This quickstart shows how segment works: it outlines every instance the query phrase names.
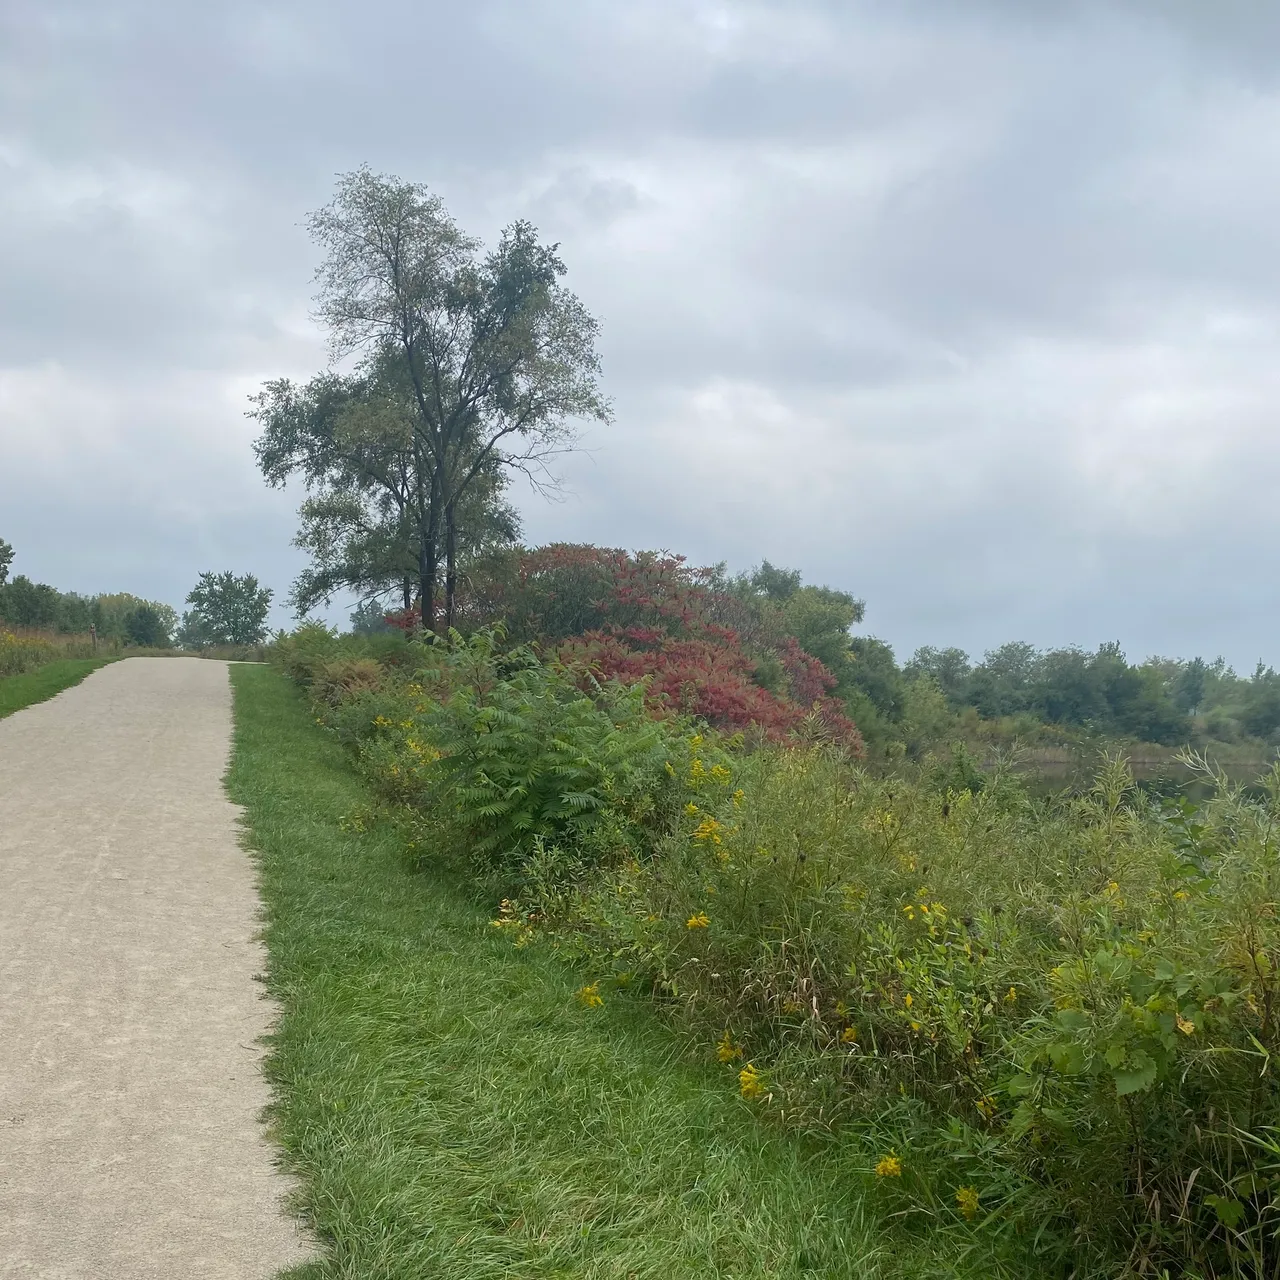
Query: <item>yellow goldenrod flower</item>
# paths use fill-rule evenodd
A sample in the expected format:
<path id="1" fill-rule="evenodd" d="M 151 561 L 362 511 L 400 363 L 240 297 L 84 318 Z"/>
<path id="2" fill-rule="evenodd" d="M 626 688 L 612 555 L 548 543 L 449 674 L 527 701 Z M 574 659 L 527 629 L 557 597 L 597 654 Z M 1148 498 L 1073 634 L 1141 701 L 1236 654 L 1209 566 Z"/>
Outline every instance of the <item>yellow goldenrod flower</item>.
<path id="1" fill-rule="evenodd" d="M 1015 987 L 1011 986 L 1005 996 L 1004 1001 L 1009 1004 L 1015 1003 L 1017 999 L 1017 991 Z"/>
<path id="2" fill-rule="evenodd" d="M 601 1008 L 604 1002 L 599 990 L 599 982 L 594 982 L 582 988 L 576 993 L 576 999 L 587 1008 Z"/>
<path id="3" fill-rule="evenodd" d="M 727 1028 L 717 1043 L 716 1049 L 718 1061 L 725 1063 L 741 1058 L 743 1053 L 742 1047 L 733 1041 L 730 1032 Z"/>
<path id="4" fill-rule="evenodd" d="M 744 1099 L 753 1100 L 762 1097 L 767 1090 L 763 1079 L 752 1063 L 748 1062 L 738 1073 L 739 1086 L 741 1095 Z"/>
<path id="5" fill-rule="evenodd" d="M 912 994 L 909 991 L 904 998 L 904 1006 L 910 1009 L 914 1003 Z"/>
<path id="6" fill-rule="evenodd" d="M 697 814 L 699 810 L 697 805 L 691 801 L 686 804 L 685 809 L 686 814 L 692 816 Z"/>
<path id="7" fill-rule="evenodd" d="M 956 1193 L 956 1200 L 959 1209 L 966 1219 L 971 1221 L 977 1214 L 979 1207 L 979 1194 L 975 1187 L 969 1186 L 961 1186 Z"/>
<path id="8" fill-rule="evenodd" d="M 739 807 L 745 798 L 745 791 L 738 789 L 733 794 L 733 803 Z"/>
<path id="9" fill-rule="evenodd" d="M 1178 890 L 1173 895 L 1173 899 L 1180 901 L 1188 900 L 1190 896 L 1186 890 Z"/>
<path id="10" fill-rule="evenodd" d="M 694 734 L 689 740 L 690 747 L 695 749 L 701 745 L 703 741 L 703 737 L 699 734 Z"/>
<path id="11" fill-rule="evenodd" d="M 693 833 L 693 839 L 698 840 L 708 840 L 717 846 L 723 842 L 720 833 L 722 828 L 720 823 L 712 817 L 705 817 Z"/>
<path id="12" fill-rule="evenodd" d="M 710 771 L 710 775 L 713 780 L 723 783 L 728 783 L 731 779 L 732 775 L 729 769 L 722 765 L 716 764 Z"/>
<path id="13" fill-rule="evenodd" d="M 878 1178 L 902 1177 L 903 1167 L 900 1159 L 895 1153 L 891 1152 L 879 1160 L 875 1166 L 875 1173 Z"/>
<path id="14" fill-rule="evenodd" d="M 689 930 L 708 927 L 710 922 L 709 917 L 703 912 L 698 912 L 687 919 L 686 926 Z"/>
<path id="15" fill-rule="evenodd" d="M 700 758 L 695 757 L 692 761 L 690 768 L 690 778 L 694 781 L 701 781 L 706 775 L 706 771 Z"/>
<path id="16" fill-rule="evenodd" d="M 847 1044 L 852 1044 L 856 1042 L 858 1034 L 856 1027 L 851 1026 L 845 1028 L 840 1037 L 842 1043 Z"/>

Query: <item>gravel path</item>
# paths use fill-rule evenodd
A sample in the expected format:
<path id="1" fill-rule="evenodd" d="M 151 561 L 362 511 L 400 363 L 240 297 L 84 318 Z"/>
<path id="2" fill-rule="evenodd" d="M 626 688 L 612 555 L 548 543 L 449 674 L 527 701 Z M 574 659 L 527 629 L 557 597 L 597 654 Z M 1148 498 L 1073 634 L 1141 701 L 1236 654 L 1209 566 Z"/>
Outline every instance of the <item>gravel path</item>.
<path id="1" fill-rule="evenodd" d="M 38 1277 L 42 1280 L 259 1280 L 308 1257 L 306 1241 L 279 1204 L 288 1184 L 277 1171 L 258 1116 L 268 1100 L 257 1042 L 273 1014 L 253 977 L 263 966 L 253 865 L 237 842 L 236 812 L 221 787 L 230 747 L 231 705 L 227 667 L 222 663 L 186 658 L 138 658 L 111 664 L 56 698 L 0 721 L 0 1277 Z"/>

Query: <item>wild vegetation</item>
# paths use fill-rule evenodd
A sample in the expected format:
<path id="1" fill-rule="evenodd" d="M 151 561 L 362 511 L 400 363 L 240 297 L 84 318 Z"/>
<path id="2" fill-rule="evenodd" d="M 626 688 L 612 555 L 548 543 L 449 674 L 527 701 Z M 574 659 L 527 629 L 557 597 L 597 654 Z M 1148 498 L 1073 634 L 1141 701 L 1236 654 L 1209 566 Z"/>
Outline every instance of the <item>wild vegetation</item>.
<path id="1" fill-rule="evenodd" d="M 280 662 L 310 689 L 321 718 L 348 746 L 416 863 L 459 867 L 496 907 L 494 926 L 517 947 L 548 947 L 582 966 L 581 1003 L 651 998 L 721 1067 L 725 1085 L 774 1123 L 864 1153 L 880 1208 L 1007 1273 L 1260 1275 L 1276 1268 L 1277 1104 L 1270 1063 L 1277 1046 L 1276 818 L 1280 816 L 1280 771 L 1246 792 L 1194 760 L 1212 796 L 1199 805 L 1138 789 L 1122 758 L 1102 759 L 1088 788 L 1039 799 L 999 760 L 984 768 L 955 733 L 969 714 L 922 657 L 904 671 L 882 662 L 880 679 L 905 690 L 901 710 L 898 751 L 867 755 L 849 712 L 873 692 L 848 633 L 859 603 L 768 566 L 738 579 L 689 569 L 676 558 L 554 546 L 476 565 L 457 611 L 471 632 L 424 643 L 413 615 L 392 616 L 404 631 L 342 638 L 307 626 L 279 645 Z M 1112 683 L 1173 702 L 1185 667 L 1155 681 L 1108 649 L 1076 664 L 1084 679 Z M 931 727 L 912 718 L 923 687 L 943 719 Z"/>
<path id="2" fill-rule="evenodd" d="M 299 476 L 308 488 L 298 541 L 313 560 L 292 591 L 300 612 L 349 589 L 362 599 L 348 637 L 309 623 L 274 646 L 276 661 L 309 692 L 316 718 L 347 748 L 372 802 L 343 821 L 402 852 L 401 893 L 458 880 L 492 911 L 491 932 L 527 964 L 576 965 L 575 1016 L 608 1019 L 649 1002 L 666 1015 L 729 1101 L 754 1109 L 768 1132 L 802 1142 L 899 1232 L 890 1250 L 904 1258 L 923 1239 L 936 1274 L 1251 1277 L 1280 1275 L 1280 1135 L 1274 1074 L 1280 982 L 1275 873 L 1280 812 L 1280 676 L 1263 666 L 1243 680 L 1219 661 L 1128 660 L 1116 644 L 1091 652 L 1007 644 L 975 663 L 962 650 L 923 648 L 902 664 L 886 643 L 853 633 L 863 602 L 766 563 L 737 576 L 669 554 L 563 544 L 524 548 L 504 490 L 512 470 L 540 468 L 570 442 L 573 420 L 610 416 L 597 388 L 596 323 L 562 285 L 563 264 L 526 224 L 514 223 L 486 256 L 423 188 L 358 170 L 309 224 L 324 253 L 317 301 L 336 353 L 360 356 L 354 374 L 268 383 L 253 401 L 259 463 L 270 484 Z M 1024 765 L 1054 755 L 1089 764 L 1088 776 L 1052 795 L 1030 784 Z M 1172 777 L 1137 785 L 1124 755 L 1179 752 L 1197 800 Z M 1205 753 L 1257 763 L 1258 780 L 1238 787 Z"/>
<path id="3" fill-rule="evenodd" d="M 748 1280 L 937 1276 L 936 1257 L 926 1245 L 887 1250 L 864 1202 L 870 1171 L 796 1135 L 761 1125 L 715 1063 L 698 1062 L 642 1005 L 610 999 L 603 1008 L 577 994 L 585 979 L 547 947 L 515 948 L 461 879 L 439 869 L 427 879 L 406 864 L 399 826 L 374 820 L 370 793 L 332 736 L 321 733 L 298 690 L 267 667 L 232 667 L 236 696 L 236 744 L 228 788 L 245 815 L 260 862 L 268 959 L 266 981 L 282 1010 L 266 1067 L 275 1087 L 274 1129 L 299 1180 L 299 1203 L 324 1247 L 322 1258 L 290 1274 L 302 1277 L 489 1280 L 495 1276 L 618 1280 L 730 1275 Z M 980 1280 L 982 1271 L 946 1271 Z"/>

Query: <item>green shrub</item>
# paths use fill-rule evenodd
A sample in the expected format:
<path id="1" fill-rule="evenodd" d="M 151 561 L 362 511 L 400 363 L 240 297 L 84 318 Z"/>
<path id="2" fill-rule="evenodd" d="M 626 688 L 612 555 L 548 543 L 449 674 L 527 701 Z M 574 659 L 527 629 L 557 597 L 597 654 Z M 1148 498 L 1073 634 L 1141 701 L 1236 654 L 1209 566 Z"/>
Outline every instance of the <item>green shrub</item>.
<path id="1" fill-rule="evenodd" d="M 329 634 L 312 630 L 281 649 L 329 703 L 322 714 L 350 742 L 383 795 L 428 828 L 432 848 L 455 847 L 481 883 L 509 893 L 496 922 L 523 945 L 544 937 L 582 963 L 595 993 L 623 985 L 651 995 L 724 1065 L 726 1083 L 776 1121 L 868 1148 L 886 1213 L 966 1237 L 1009 1274 L 1260 1276 L 1280 1266 L 1280 1104 L 1272 1064 L 1280 1046 L 1280 769 L 1260 789 L 1238 790 L 1218 776 L 1203 806 L 1138 790 L 1124 762 L 1108 760 L 1088 794 L 1035 799 L 1001 767 L 981 772 L 963 751 L 903 776 L 879 776 L 831 745 L 760 746 L 750 753 L 678 722 L 647 719 L 640 690 L 601 685 L 588 691 L 523 649 L 502 653 L 499 632 L 411 650 L 417 669 L 383 662 L 380 682 Z"/>
<path id="2" fill-rule="evenodd" d="M 1280 1110 L 1272 1070 L 1280 1008 L 1276 777 L 1265 801 L 1226 786 L 1200 811 L 1184 801 L 1157 806 L 1136 790 L 1123 764 L 1109 763 L 1090 796 L 1035 804 L 1009 778 L 994 777 L 976 791 L 873 778 L 827 750 L 764 750 L 739 761 L 734 792 L 703 797 L 657 856 L 591 872 L 574 889 L 516 903 L 511 909 L 606 976 L 622 971 L 658 995 L 737 1073 L 743 1092 L 786 1123 L 816 1130 L 849 1129 L 896 1159 L 900 1172 L 881 1181 L 894 1210 L 971 1234 L 1027 1242 L 1045 1268 L 1108 1276 L 1126 1255 L 1176 1270 L 1195 1265 L 1206 1275 L 1267 1275 L 1277 1262 L 1280 1167 L 1271 1148 Z"/>
<path id="3" fill-rule="evenodd" d="M 494 632 L 479 632 L 466 643 L 423 649 L 424 664 L 404 686 L 400 701 L 388 706 L 385 693 L 354 699 L 337 719 L 351 736 L 361 736 L 352 716 L 371 726 L 361 745 L 362 765 L 387 796 L 448 821 L 477 867 L 519 872 L 550 846 L 603 858 L 632 850 L 669 809 L 674 769 L 666 769 L 680 749 L 677 729 L 646 714 L 643 688 L 600 683 L 584 694 L 578 676 L 539 663 L 526 648 L 501 654 Z"/>

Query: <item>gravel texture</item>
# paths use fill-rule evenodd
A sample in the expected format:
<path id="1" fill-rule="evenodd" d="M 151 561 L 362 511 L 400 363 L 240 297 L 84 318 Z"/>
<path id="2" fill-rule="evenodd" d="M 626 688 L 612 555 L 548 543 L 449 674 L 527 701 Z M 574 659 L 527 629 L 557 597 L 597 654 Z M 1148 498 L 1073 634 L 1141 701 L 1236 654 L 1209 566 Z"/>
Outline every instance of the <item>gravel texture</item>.
<path id="1" fill-rule="evenodd" d="M 111 664 L 53 699 L 0 720 L 0 1277 L 38 1277 L 42 1280 L 257 1280 L 308 1258 L 313 1249 L 281 1203 L 287 1188 L 260 1119 L 269 1094 L 260 1070 L 261 1038 L 274 1014 L 254 976 L 263 969 L 254 868 L 238 842 L 237 811 L 222 790 L 231 741 L 231 698 L 226 664 L 187 658 L 135 658 Z"/>

